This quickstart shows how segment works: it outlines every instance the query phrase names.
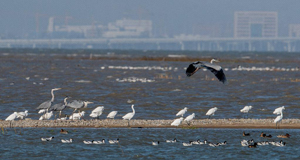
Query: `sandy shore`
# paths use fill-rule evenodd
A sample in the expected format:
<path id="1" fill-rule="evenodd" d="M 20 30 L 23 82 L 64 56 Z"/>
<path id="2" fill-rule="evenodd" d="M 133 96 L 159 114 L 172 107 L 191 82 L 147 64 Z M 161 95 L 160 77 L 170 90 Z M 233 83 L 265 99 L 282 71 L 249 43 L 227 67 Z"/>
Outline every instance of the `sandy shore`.
<path id="1" fill-rule="evenodd" d="M 117 119 L 113 120 L 112 119 L 90 120 L 67 120 L 63 121 L 55 120 L 42 120 L 44 121 L 27 119 L 26 120 L 6 121 L 0 120 L 0 127 L 7 128 L 13 127 L 36 128 L 66 128 L 70 127 L 75 128 L 124 128 L 128 127 L 128 121 L 124 120 Z M 275 124 L 273 123 L 273 119 L 201 119 L 197 120 L 193 120 L 188 126 L 184 121 L 178 128 L 275 128 Z M 175 127 L 170 125 L 173 120 L 143 120 L 135 119 L 130 121 L 130 127 L 135 128 L 177 128 Z M 280 125 L 280 129 L 300 129 L 300 119 L 284 119 Z"/>

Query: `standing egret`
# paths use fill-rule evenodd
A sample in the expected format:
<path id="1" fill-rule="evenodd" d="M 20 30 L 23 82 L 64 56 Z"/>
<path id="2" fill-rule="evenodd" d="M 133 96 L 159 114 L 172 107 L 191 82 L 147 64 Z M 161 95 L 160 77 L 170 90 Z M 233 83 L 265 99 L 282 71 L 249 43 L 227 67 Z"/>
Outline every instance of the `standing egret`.
<path id="1" fill-rule="evenodd" d="M 245 106 L 244 108 L 240 110 L 240 112 L 245 113 L 247 114 L 247 118 L 248 118 L 248 113 L 252 108 L 252 106 Z"/>
<path id="2" fill-rule="evenodd" d="M 210 117 L 212 114 L 213 116 L 216 111 L 217 111 L 217 107 L 216 107 L 209 109 L 207 113 L 205 114 L 209 116 L 209 120 L 210 118 Z"/>
<path id="3" fill-rule="evenodd" d="M 23 119 L 28 116 L 28 110 L 23 111 L 25 112 L 17 112 L 17 118 Z"/>
<path id="4" fill-rule="evenodd" d="M 182 116 L 186 113 L 188 108 L 186 106 L 185 108 L 179 111 L 176 115 L 177 116 Z"/>
<path id="5" fill-rule="evenodd" d="M 109 113 L 107 117 L 107 118 L 111 118 L 114 119 L 114 118 L 118 112 L 119 111 L 113 111 Z"/>
<path id="6" fill-rule="evenodd" d="M 59 103 L 54 105 L 49 108 L 49 111 L 59 111 L 59 119 L 61 116 L 62 109 L 63 110 L 66 108 L 67 104 L 67 99 L 70 97 L 66 97 L 64 100 L 64 103 Z"/>
<path id="7" fill-rule="evenodd" d="M 54 91 L 62 89 L 60 88 L 55 88 L 51 90 L 52 99 L 44 102 L 37 107 L 36 109 L 39 110 L 44 109 L 48 110 L 51 106 L 54 100 Z"/>
<path id="8" fill-rule="evenodd" d="M 129 120 L 130 121 L 132 119 L 135 114 L 134 105 L 131 106 L 131 107 L 133 111 L 133 112 L 128 113 L 122 117 L 124 120 L 128 120 L 128 126 L 130 126 Z"/>
<path id="9" fill-rule="evenodd" d="M 279 107 L 274 110 L 273 114 L 277 114 L 277 115 L 281 114 L 282 111 L 286 109 L 285 108 L 284 106 L 280 107 Z"/>
<path id="10" fill-rule="evenodd" d="M 96 108 L 91 112 L 90 117 L 96 118 L 100 118 L 99 117 L 102 113 L 104 109 L 104 106 L 100 106 Z"/>
<path id="11" fill-rule="evenodd" d="M 19 113 L 15 112 L 13 113 L 6 118 L 5 121 L 11 121 L 16 119 L 18 114 Z"/>
<path id="12" fill-rule="evenodd" d="M 71 120 L 79 120 L 84 117 L 85 113 L 85 111 L 83 111 L 79 113 L 74 113 L 68 118 Z"/>
<path id="13" fill-rule="evenodd" d="M 199 61 L 191 63 L 186 70 L 186 74 L 189 78 L 191 76 L 199 70 L 199 69 L 204 68 L 205 68 L 211 71 L 218 79 L 220 81 L 224 83 L 227 81 L 225 75 L 221 66 L 212 63 L 215 61 L 215 62 L 219 62 L 218 60 L 212 59 L 210 63 L 206 62 L 203 62 Z"/>
<path id="14" fill-rule="evenodd" d="M 175 126 L 178 127 L 180 125 L 184 118 L 182 117 L 179 118 L 174 120 L 171 124 L 171 126 Z"/>
<path id="15" fill-rule="evenodd" d="M 47 112 L 38 119 L 40 120 L 49 120 L 53 115 L 53 111 L 49 112 Z"/>
<path id="16" fill-rule="evenodd" d="M 190 125 L 190 121 L 195 117 L 195 114 L 193 112 L 192 114 L 188 116 L 183 120 L 186 121 L 188 125 Z"/>
<path id="17" fill-rule="evenodd" d="M 275 118 L 274 123 L 276 123 L 276 129 L 278 129 L 279 129 L 279 125 L 278 124 L 278 128 L 277 128 L 277 124 L 282 121 L 283 117 L 283 114 L 281 109 L 280 115 Z"/>
<path id="18" fill-rule="evenodd" d="M 74 112 L 77 110 L 84 109 L 82 108 L 87 108 L 87 105 L 92 103 L 94 102 L 84 101 L 78 100 L 74 100 L 67 104 L 67 107 L 72 108 L 74 109 L 73 113 Z"/>

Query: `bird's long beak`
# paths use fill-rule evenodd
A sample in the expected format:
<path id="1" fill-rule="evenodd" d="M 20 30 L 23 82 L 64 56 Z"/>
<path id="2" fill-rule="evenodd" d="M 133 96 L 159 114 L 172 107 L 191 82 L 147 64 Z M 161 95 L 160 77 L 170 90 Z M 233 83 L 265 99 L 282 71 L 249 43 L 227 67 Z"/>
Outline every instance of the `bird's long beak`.
<path id="1" fill-rule="evenodd" d="M 52 90 L 60 90 L 62 88 L 55 88 Z"/>

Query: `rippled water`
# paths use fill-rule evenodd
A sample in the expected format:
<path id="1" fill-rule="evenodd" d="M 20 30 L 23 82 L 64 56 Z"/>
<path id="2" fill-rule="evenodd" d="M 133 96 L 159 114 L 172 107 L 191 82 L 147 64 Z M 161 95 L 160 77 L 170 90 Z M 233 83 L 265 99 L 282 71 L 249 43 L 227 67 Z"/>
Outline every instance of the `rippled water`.
<path id="1" fill-rule="evenodd" d="M 69 134 L 59 134 L 60 129 L 51 128 L 39 129 L 18 128 L 14 129 L 7 129 L 0 135 L 1 139 L 0 153 L 2 159 L 42 159 L 70 159 L 153 159 L 200 159 L 204 158 L 217 159 L 300 159 L 299 144 L 299 130 L 265 130 L 247 129 L 246 132 L 252 134 L 248 137 L 243 137 L 241 129 L 144 129 L 146 128 L 139 129 L 135 128 L 127 129 L 88 129 L 68 128 Z M 287 145 L 283 147 L 277 147 L 272 145 L 266 146 L 259 146 L 255 148 L 242 147 L 239 142 L 244 139 L 249 140 L 253 139 L 257 142 L 262 141 L 278 141 L 283 140 Z M 189 147 L 184 147 L 181 143 L 196 139 L 205 140 L 214 143 L 227 141 L 227 145 L 216 147 L 211 147 L 207 145 L 193 145 Z M 119 144 L 87 145 L 82 142 L 85 140 L 117 139 L 121 139 Z M 290 139 L 280 139 L 275 137 L 280 134 L 284 134 L 287 132 L 292 135 Z M 261 132 L 273 135 L 273 138 L 268 139 L 259 137 Z M 56 137 L 52 141 L 43 142 L 39 139 L 42 137 L 49 137 L 52 136 Z M 172 144 L 163 142 L 167 139 L 173 139 L 177 138 L 180 142 Z M 61 139 L 68 139 L 73 138 L 73 143 L 69 144 L 65 144 L 61 143 Z M 160 141 L 159 146 L 152 146 L 151 141 Z"/>

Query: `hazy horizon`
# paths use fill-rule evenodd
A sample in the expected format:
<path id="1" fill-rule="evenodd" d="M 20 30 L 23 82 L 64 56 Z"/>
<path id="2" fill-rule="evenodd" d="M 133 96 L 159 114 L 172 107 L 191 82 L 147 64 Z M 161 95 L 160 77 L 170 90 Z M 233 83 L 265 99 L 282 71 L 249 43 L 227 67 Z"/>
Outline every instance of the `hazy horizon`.
<path id="1" fill-rule="evenodd" d="M 217 26 L 221 27 L 222 31 L 229 30 L 233 31 L 233 20 L 235 11 L 273 11 L 278 12 L 278 36 L 288 36 L 288 24 L 300 24 L 300 19 L 297 14 L 298 8 L 300 1 L 292 0 L 285 1 L 275 0 L 254 0 L 250 1 L 244 0 L 190 0 L 186 1 L 180 0 L 167 0 L 163 1 L 155 0 L 150 1 L 142 0 L 129 0 L 125 1 L 119 0 L 104 1 L 92 0 L 85 1 L 79 0 L 65 0 L 55 1 L 33 0 L 22 1 L 14 0 L 0 0 L 1 3 L 0 8 L 0 36 L 4 34 L 22 35 L 36 32 L 37 25 L 39 28 L 39 32 L 46 32 L 49 17 L 54 16 L 57 24 L 63 25 L 65 16 L 69 16 L 73 18 L 68 20 L 68 24 L 73 25 L 91 25 L 94 21 L 98 24 L 106 25 L 110 22 L 125 18 L 132 19 L 145 19 L 153 21 L 153 33 L 156 35 L 166 34 L 171 36 L 181 34 L 196 34 L 198 26 Z M 39 25 L 36 21 L 36 14 L 39 13 Z M 232 33 L 222 33 L 225 34 L 232 35 Z"/>

